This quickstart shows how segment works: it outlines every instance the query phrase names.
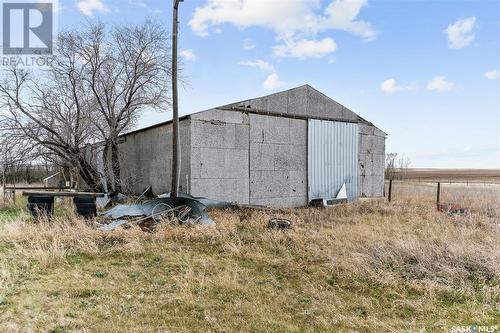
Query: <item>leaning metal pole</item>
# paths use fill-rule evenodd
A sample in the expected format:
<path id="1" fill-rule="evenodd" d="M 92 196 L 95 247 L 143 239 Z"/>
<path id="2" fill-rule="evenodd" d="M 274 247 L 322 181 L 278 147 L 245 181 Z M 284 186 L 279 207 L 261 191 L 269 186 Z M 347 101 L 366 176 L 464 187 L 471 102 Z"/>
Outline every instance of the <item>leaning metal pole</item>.
<path id="1" fill-rule="evenodd" d="M 179 176 L 180 172 L 179 153 L 180 145 L 179 128 L 178 105 L 177 73 L 177 50 L 178 28 L 178 8 L 180 0 L 174 0 L 173 13 L 172 44 L 172 96 L 173 118 L 172 147 L 172 167 L 171 190 L 171 197 L 175 198 L 178 196 Z"/>

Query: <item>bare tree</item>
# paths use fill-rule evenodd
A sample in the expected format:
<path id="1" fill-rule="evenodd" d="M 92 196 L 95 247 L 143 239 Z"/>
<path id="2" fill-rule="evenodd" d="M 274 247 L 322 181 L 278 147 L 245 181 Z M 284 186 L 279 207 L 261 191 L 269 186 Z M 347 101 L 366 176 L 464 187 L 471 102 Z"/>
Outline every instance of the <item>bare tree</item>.
<path id="1" fill-rule="evenodd" d="M 397 158 L 398 154 L 396 153 L 387 153 L 386 156 L 385 179 L 395 179 L 396 173 L 397 175 L 396 166 Z"/>
<path id="2" fill-rule="evenodd" d="M 161 26 L 147 20 L 144 24 L 136 26 L 119 26 L 108 31 L 105 25 L 100 23 L 89 25 L 86 30 L 68 32 L 63 35 L 62 44 L 78 56 L 83 65 L 82 81 L 88 92 L 90 101 L 97 113 L 94 125 L 105 145 L 104 150 L 104 159 L 106 170 L 110 172 L 109 182 L 114 191 L 121 191 L 119 148 L 119 135 L 134 125 L 138 117 L 145 108 L 164 110 L 169 106 L 169 87 L 168 80 L 171 74 L 170 65 L 170 52 L 167 33 Z"/>
<path id="3" fill-rule="evenodd" d="M 401 179 L 407 177 L 407 172 L 411 164 L 410 158 L 404 155 L 405 154 L 400 155 L 396 153 L 387 153 L 386 156 L 386 162 L 385 175 L 386 179 Z"/>
<path id="4" fill-rule="evenodd" d="M 93 190 L 102 190 L 101 177 L 90 148 L 94 143 L 102 141 L 104 145 L 104 165 L 111 175 L 109 183 L 116 192 L 121 189 L 118 141 L 119 135 L 134 125 L 139 115 L 145 108 L 164 109 L 168 106 L 168 79 L 171 73 L 169 63 L 168 35 L 160 25 L 148 21 L 139 26 L 119 26 L 108 30 L 103 23 L 91 23 L 83 30 L 62 32 L 58 38 L 58 51 L 49 67 L 41 76 L 19 68 L 8 68 L 0 85 L 0 107 L 4 108 L 0 116 L 0 131 L 11 140 L 23 140 L 34 148 L 42 148 L 45 158 L 57 165 L 65 167 L 76 167 L 82 180 Z"/>
<path id="5" fill-rule="evenodd" d="M 11 137 L 2 135 L 0 138 L 0 169 L 2 185 L 9 183 L 16 183 L 20 181 L 31 182 L 39 180 L 41 173 L 40 165 L 36 163 L 38 161 L 39 151 L 32 148 L 30 142 L 26 140 L 12 140 Z"/>
<path id="6" fill-rule="evenodd" d="M 399 174 L 401 179 L 405 179 L 407 177 L 407 173 L 409 168 L 411 164 L 411 162 L 410 158 L 406 156 L 404 154 L 400 156 L 398 160 L 398 168 Z"/>
<path id="7" fill-rule="evenodd" d="M 99 180 L 99 174 L 94 165 L 85 154 L 85 146 L 96 137 L 92 128 L 92 111 L 87 100 L 87 95 L 79 80 L 76 68 L 77 59 L 63 51 L 54 60 L 49 70 L 42 75 L 36 76 L 26 70 L 17 68 L 6 69 L 5 78 L 0 84 L 0 100 L 3 111 L 0 115 L 0 128 L 4 137 L 8 137 L 11 142 L 25 142 L 24 151 L 33 151 L 42 150 L 46 159 L 77 167 L 81 177 L 91 190 L 102 190 Z"/>

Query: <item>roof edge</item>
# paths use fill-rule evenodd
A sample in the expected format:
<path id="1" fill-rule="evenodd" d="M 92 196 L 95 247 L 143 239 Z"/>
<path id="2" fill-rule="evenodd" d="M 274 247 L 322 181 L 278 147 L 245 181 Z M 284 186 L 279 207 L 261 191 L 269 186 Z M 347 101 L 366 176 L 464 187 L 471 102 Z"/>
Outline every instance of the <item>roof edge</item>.
<path id="1" fill-rule="evenodd" d="M 226 111 L 249 112 L 253 110 L 244 109 L 244 108 L 235 107 L 235 105 L 243 103 L 250 100 L 260 99 L 302 88 L 308 88 L 320 94 L 326 98 L 338 104 L 356 115 L 359 121 L 358 122 L 344 119 L 329 119 L 332 121 L 339 121 L 355 123 L 360 123 L 372 126 L 383 132 L 386 136 L 389 135 L 371 122 L 366 120 L 358 114 L 319 90 L 306 83 L 302 85 L 265 95 L 249 98 L 235 102 L 218 106 L 204 110 L 191 113 L 180 117 L 180 121 L 188 119 L 194 115 L 216 109 Z M 167 121 L 162 122 L 121 134 L 120 136 L 124 136 L 139 133 L 151 129 L 167 125 L 172 123 L 172 119 Z M 274 114 L 278 116 L 280 115 L 284 116 L 284 114 L 263 110 L 252 109 L 259 113 L 272 116 Z M 315 117 L 306 117 L 309 119 L 315 119 Z"/>

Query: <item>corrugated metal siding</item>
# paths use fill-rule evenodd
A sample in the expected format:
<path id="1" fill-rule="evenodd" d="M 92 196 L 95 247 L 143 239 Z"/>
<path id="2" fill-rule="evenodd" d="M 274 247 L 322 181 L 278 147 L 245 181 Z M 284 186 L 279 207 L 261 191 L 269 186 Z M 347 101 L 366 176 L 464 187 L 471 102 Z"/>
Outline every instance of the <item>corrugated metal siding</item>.
<path id="1" fill-rule="evenodd" d="M 309 200 L 321 198 L 326 199 L 333 199 L 344 182 L 346 183 L 349 202 L 358 198 L 358 125 L 351 123 L 317 120 L 310 119 L 308 122 L 308 188 Z"/>

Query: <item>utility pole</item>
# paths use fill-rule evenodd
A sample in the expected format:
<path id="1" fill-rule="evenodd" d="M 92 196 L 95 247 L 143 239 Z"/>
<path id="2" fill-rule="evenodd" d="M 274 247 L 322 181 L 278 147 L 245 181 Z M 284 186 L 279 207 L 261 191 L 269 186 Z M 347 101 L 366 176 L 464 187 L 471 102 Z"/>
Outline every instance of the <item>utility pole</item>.
<path id="1" fill-rule="evenodd" d="M 172 95 L 173 117 L 172 147 L 172 167 L 171 190 L 171 197 L 176 198 L 178 195 L 178 190 L 180 169 L 179 156 L 180 144 L 179 127 L 178 104 L 177 75 L 177 51 L 178 29 L 178 12 L 179 2 L 184 0 L 173 0 L 173 17 L 172 40 Z"/>

